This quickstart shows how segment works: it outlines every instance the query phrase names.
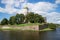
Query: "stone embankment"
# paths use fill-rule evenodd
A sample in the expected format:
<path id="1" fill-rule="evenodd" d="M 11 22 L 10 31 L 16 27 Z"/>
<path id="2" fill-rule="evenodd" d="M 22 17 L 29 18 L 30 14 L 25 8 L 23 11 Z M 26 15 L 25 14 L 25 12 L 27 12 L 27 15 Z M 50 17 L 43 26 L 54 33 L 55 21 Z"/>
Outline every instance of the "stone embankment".
<path id="1" fill-rule="evenodd" d="M 10 29 L 8 30 L 13 29 L 17 30 L 15 29 L 22 30 L 41 30 L 49 27 L 48 26 L 47 24 L 42 24 L 44 25 L 38 25 L 26 26 L 22 27 L 18 26 L 7 26 L 9 25 L 5 26 L 1 26 L 0 29 Z"/>
<path id="2" fill-rule="evenodd" d="M 14 27 L 6 26 L 1 26 L 0 29 L 15 29 L 26 30 L 39 30 L 39 26 L 38 25 L 34 25 L 32 26 L 23 26 L 25 27 L 14 26 L 16 27 L 12 26 Z"/>

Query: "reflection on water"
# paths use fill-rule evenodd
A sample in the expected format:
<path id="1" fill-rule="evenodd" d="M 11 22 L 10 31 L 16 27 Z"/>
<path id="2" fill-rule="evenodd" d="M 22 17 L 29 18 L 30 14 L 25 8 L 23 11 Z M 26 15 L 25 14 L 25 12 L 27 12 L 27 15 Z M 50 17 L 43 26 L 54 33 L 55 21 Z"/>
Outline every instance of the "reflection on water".
<path id="1" fill-rule="evenodd" d="M 40 32 L 28 31 L 0 31 L 0 40 L 60 40 L 60 28 L 56 28 L 58 29 L 56 31 L 52 31 Z"/>
<path id="2" fill-rule="evenodd" d="M 9 31 L 5 32 L 7 31 L 0 31 L 0 40 L 10 40 L 10 35 L 9 37 L 10 33 Z"/>
<path id="3" fill-rule="evenodd" d="M 39 33 L 37 32 L 25 31 L 21 31 L 17 32 L 19 31 L 15 32 L 11 31 L 11 35 L 10 33 L 11 37 L 11 40 L 39 40 Z"/>

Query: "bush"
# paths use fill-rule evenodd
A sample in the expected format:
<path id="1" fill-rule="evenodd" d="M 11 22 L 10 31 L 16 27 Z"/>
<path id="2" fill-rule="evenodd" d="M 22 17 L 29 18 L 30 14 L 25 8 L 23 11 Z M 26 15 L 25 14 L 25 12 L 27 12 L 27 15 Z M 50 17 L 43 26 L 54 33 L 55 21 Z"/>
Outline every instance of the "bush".
<path id="1" fill-rule="evenodd" d="M 56 24 L 51 23 L 47 25 L 49 26 L 48 27 L 52 29 L 56 29 Z"/>
<path id="2" fill-rule="evenodd" d="M 7 25 L 8 24 L 8 20 L 5 18 L 1 21 L 1 25 Z"/>

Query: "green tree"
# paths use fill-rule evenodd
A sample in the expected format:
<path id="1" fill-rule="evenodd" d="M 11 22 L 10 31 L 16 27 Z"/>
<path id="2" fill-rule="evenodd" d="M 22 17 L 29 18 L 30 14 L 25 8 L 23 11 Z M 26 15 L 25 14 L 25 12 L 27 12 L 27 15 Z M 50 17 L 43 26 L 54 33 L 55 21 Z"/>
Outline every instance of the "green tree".
<path id="1" fill-rule="evenodd" d="M 24 14 L 20 14 L 20 24 L 23 23 L 24 23 L 25 18 Z"/>
<path id="2" fill-rule="evenodd" d="M 50 23 L 48 23 L 48 27 L 52 29 L 56 29 L 56 24 Z"/>
<path id="3" fill-rule="evenodd" d="M 27 14 L 26 17 L 27 22 L 34 23 L 41 23 L 45 22 L 44 16 L 43 18 L 42 16 L 38 14 L 33 14 L 35 13 L 31 12 Z"/>
<path id="4" fill-rule="evenodd" d="M 23 15 L 25 14 L 16 14 L 15 21 L 16 19 L 16 24 L 19 24 L 24 23 L 25 16 Z"/>
<path id="5" fill-rule="evenodd" d="M 8 20 L 5 18 L 1 21 L 1 25 L 7 25 L 8 24 Z"/>
<path id="6" fill-rule="evenodd" d="M 44 16 L 43 18 L 40 14 L 39 16 L 39 20 L 38 23 L 45 23 L 45 21 Z"/>
<path id="7" fill-rule="evenodd" d="M 16 14 L 15 18 L 16 24 L 19 24 L 20 20 L 20 15 L 18 14 Z"/>
<path id="8" fill-rule="evenodd" d="M 44 16 L 43 18 L 42 16 L 38 14 L 34 14 L 34 22 L 37 23 L 41 23 L 45 22 Z"/>
<path id="9" fill-rule="evenodd" d="M 15 16 L 11 16 L 9 20 L 9 24 L 13 25 L 14 23 L 15 25 Z"/>
<path id="10" fill-rule="evenodd" d="M 38 23 L 39 19 L 40 19 L 40 15 L 36 14 L 34 14 L 34 22 L 37 23 Z"/>
<path id="11" fill-rule="evenodd" d="M 35 13 L 31 12 L 27 14 L 26 17 L 27 22 L 34 23 L 34 14 Z"/>

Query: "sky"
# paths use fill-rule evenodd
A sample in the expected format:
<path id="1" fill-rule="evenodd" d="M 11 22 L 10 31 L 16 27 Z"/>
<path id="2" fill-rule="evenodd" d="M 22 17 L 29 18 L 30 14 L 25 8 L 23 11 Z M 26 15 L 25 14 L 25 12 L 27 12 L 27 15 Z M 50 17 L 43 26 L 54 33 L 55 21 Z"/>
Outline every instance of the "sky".
<path id="1" fill-rule="evenodd" d="M 39 14 L 43 16 L 44 17 L 46 17 L 47 22 L 51 23 L 55 23 L 60 24 L 60 0 L 0 0 L 0 21 L 4 18 L 5 18 L 9 19 L 11 15 L 12 16 L 13 16 L 18 13 L 20 13 L 18 14 L 22 13 L 26 14 L 23 12 L 27 11 L 23 9 L 26 5 L 28 7 L 30 12 L 38 13 Z"/>

